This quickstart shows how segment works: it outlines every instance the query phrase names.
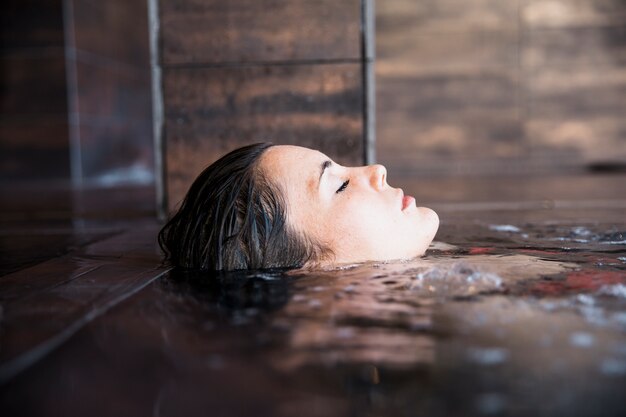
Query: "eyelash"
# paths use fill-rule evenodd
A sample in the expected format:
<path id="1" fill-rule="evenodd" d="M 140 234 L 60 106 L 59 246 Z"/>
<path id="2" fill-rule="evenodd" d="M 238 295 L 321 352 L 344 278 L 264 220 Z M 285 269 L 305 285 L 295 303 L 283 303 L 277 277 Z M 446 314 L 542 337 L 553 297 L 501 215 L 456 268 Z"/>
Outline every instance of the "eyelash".
<path id="1" fill-rule="evenodd" d="M 344 191 L 347 187 L 350 181 L 348 180 L 346 180 L 336 192 L 337 194 Z"/>

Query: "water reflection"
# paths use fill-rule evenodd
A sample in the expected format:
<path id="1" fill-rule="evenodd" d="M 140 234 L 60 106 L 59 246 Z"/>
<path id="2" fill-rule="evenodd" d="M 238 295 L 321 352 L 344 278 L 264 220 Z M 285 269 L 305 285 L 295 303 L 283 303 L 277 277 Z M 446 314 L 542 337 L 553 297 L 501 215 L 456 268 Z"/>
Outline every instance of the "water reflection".
<path id="1" fill-rule="evenodd" d="M 175 272 L 161 286 L 179 301 L 167 307 L 192 321 L 183 331 L 180 318 L 170 328 L 194 343 L 188 349 L 212 368 L 228 373 L 255 370 L 257 381 L 290 380 L 290 389 L 301 394 L 297 399 L 280 401 L 276 415 L 345 415 L 350 409 L 357 414 L 403 415 L 408 408 L 430 415 L 508 413 L 514 410 L 557 410 L 576 415 L 582 397 L 589 408 L 603 404 L 609 415 L 621 407 L 621 388 L 626 381 L 626 305 L 623 251 L 618 244 L 613 252 L 598 253 L 597 247 L 574 250 L 558 250 L 538 244 L 512 248 L 517 242 L 496 236 L 530 232 L 532 239 L 549 239 L 556 234 L 539 238 L 537 230 L 518 226 L 519 232 L 509 227 L 487 228 L 499 245 L 475 247 L 435 244 L 427 257 L 413 261 L 354 265 L 330 271 L 280 271 L 203 275 Z M 588 235 L 598 246 L 604 243 L 597 236 L 608 236 L 610 232 L 595 231 Z M 200 328 L 207 334 L 189 336 Z M 350 395 L 339 400 L 337 392 Z M 462 399 L 457 405 L 449 398 Z"/>
<path id="2" fill-rule="evenodd" d="M 172 273 L 168 285 L 170 291 L 192 297 L 206 306 L 230 325 L 257 324 L 282 332 L 284 345 L 269 354 L 272 363 L 276 368 L 285 371 L 316 363 L 328 365 L 340 363 L 375 363 L 382 366 L 400 368 L 433 363 L 436 349 L 436 340 L 447 333 L 444 328 L 433 324 L 433 315 L 450 301 L 471 300 L 475 303 L 482 303 L 480 296 L 505 292 L 516 283 L 541 276 L 554 276 L 577 267 L 573 264 L 546 260 L 526 255 L 506 255 L 446 256 L 441 255 L 409 262 L 366 264 L 328 271 L 286 273 L 281 271 L 210 274 L 179 271 Z"/>

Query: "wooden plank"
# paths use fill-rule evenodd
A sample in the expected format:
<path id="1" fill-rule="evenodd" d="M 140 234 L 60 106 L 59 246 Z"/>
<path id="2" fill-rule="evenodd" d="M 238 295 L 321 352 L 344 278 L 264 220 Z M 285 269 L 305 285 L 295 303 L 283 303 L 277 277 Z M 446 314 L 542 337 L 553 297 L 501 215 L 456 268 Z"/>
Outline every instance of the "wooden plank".
<path id="1" fill-rule="evenodd" d="M 310 60 L 341 59 L 359 59 L 361 52 L 360 33 L 361 19 L 361 0 L 276 0 L 260 2 L 256 0 L 230 0 L 226 2 L 218 0 L 168 0 L 159 2 L 161 21 L 162 64 L 167 64 Z"/>
<path id="2" fill-rule="evenodd" d="M 269 141 L 279 144 L 292 144 L 319 149 L 346 166 L 363 164 L 363 138 L 362 117 L 363 103 L 361 66 L 357 64 L 319 65 L 253 66 L 248 67 L 168 69 L 163 73 L 165 124 L 164 128 L 167 153 L 167 186 L 171 208 L 181 200 L 194 177 L 210 163 L 228 151 L 252 142 Z"/>
<path id="3" fill-rule="evenodd" d="M 519 67 L 519 49 L 520 35 L 518 31 L 504 30 L 493 32 L 474 32 L 470 31 L 444 32 L 436 34 L 424 34 L 420 32 L 420 27 L 417 20 L 415 25 L 405 30 L 390 30 L 385 32 L 378 30 L 376 43 L 377 53 L 376 72 L 377 78 L 441 76 L 465 76 L 512 70 Z"/>
<path id="4" fill-rule="evenodd" d="M 530 32 L 523 50 L 523 67 L 527 77 L 526 97 L 531 117 L 564 117 L 611 116 L 622 119 L 626 111 L 626 26 L 614 28 L 596 28 L 539 30 Z"/>
<path id="5" fill-rule="evenodd" d="M 534 29 L 541 28 L 602 27 L 612 25 L 623 25 L 626 20 L 626 3 L 622 0 L 527 0 L 520 3 L 522 23 L 526 28 Z"/>
<path id="6" fill-rule="evenodd" d="M 143 68 L 148 68 L 150 56 L 148 34 L 148 14 L 146 1 L 131 1 L 117 0 L 104 2 L 89 0 L 71 0 L 72 14 L 71 24 L 74 32 L 74 44 L 69 46 L 94 55 L 102 61 L 113 61 Z"/>
<path id="7" fill-rule="evenodd" d="M 486 160 L 501 158 L 511 160 L 525 156 L 526 151 L 522 139 L 520 87 L 522 76 L 519 67 L 519 46 L 521 38 L 517 3 L 494 0 L 481 0 L 466 2 L 455 0 L 390 0 L 377 3 L 377 61 L 376 66 L 377 86 L 377 137 L 378 161 L 389 166 L 390 173 L 399 172 L 429 175 L 443 175 L 455 172 L 460 161 L 475 160 L 483 167 Z"/>
<path id="8" fill-rule="evenodd" d="M 427 173 L 440 172 L 442 168 L 450 169 L 453 159 L 473 156 L 514 158 L 524 154 L 518 100 L 518 75 L 514 70 L 497 74 L 474 76 L 447 76 L 379 78 L 377 108 L 379 153 L 381 163 L 394 162 L 399 170 L 417 170 Z M 385 158 L 396 153 L 397 157 Z"/>
<path id="9" fill-rule="evenodd" d="M 563 158 L 569 158 L 574 163 L 582 164 L 605 163 L 612 163 L 623 164 L 626 158 L 626 124 L 622 118 L 597 116 L 593 117 L 579 117 L 564 116 L 548 118 L 535 117 L 528 120 L 525 124 L 525 130 L 528 137 L 528 142 L 533 154 L 546 155 L 552 155 L 552 159 Z"/>
<path id="10" fill-rule="evenodd" d="M 433 34 L 466 32 L 475 31 L 481 32 L 499 30 L 518 30 L 518 2 L 514 1 L 490 0 L 474 0 L 470 1 L 456 0 L 386 0 L 376 2 L 377 14 L 377 32 L 381 34 L 414 30 L 422 34 L 429 33 Z"/>
<path id="11" fill-rule="evenodd" d="M 49 261 L 32 268 L 15 273 L 21 276 L 26 274 L 24 285 L 32 283 L 33 287 L 29 293 L 12 291 L 12 274 L 3 278 L 0 295 L 4 301 L 0 326 L 2 337 L 2 349 L 0 353 L 0 383 L 4 383 L 58 347 L 87 323 L 117 304 L 143 288 L 163 273 L 165 269 L 159 266 L 160 258 L 154 247 L 154 237 L 157 231 L 155 226 L 144 228 L 140 224 L 138 228 L 98 243 L 79 252 Z"/>
<path id="12" fill-rule="evenodd" d="M 528 114 L 525 127 L 529 144 L 535 153 L 572 154 L 577 161 L 583 163 L 601 160 L 623 161 L 626 157 L 626 118 L 626 26 L 612 27 L 568 28 L 535 30 L 530 32 L 524 49 L 523 62 L 527 80 L 525 95 Z"/>

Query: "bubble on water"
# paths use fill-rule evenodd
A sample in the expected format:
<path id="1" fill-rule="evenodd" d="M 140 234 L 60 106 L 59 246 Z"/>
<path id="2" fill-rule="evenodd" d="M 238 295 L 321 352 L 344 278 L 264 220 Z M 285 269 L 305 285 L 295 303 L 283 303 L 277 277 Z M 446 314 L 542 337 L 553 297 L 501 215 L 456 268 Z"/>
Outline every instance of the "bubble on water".
<path id="1" fill-rule="evenodd" d="M 622 262 L 625 263 L 626 263 L 626 257 L 618 257 L 617 259 Z"/>
<path id="2" fill-rule="evenodd" d="M 557 241 L 563 241 L 579 243 L 588 243 L 594 239 L 590 238 L 584 238 L 576 234 L 572 233 L 571 233 L 567 236 L 560 236 L 548 239 L 548 240 Z"/>
<path id="3" fill-rule="evenodd" d="M 297 302 L 305 301 L 307 298 L 305 295 L 301 294 L 296 294 L 292 296 L 292 301 Z"/>
<path id="4" fill-rule="evenodd" d="M 311 288 L 311 291 L 316 292 L 320 292 L 325 290 L 325 287 L 321 286 L 315 286 Z"/>
<path id="5" fill-rule="evenodd" d="M 448 267 L 442 266 L 426 270 L 417 274 L 409 286 L 411 290 L 426 296 L 448 297 L 449 296 L 468 296 L 477 294 L 482 292 L 500 289 L 502 285 L 502 278 L 495 274 L 487 272 L 480 271 L 473 267 L 462 262 L 458 262 Z"/>
<path id="6" fill-rule="evenodd" d="M 542 300 L 538 303 L 542 308 L 549 312 L 557 311 L 557 310 L 569 308 L 573 308 L 573 304 L 571 300 L 563 299 L 561 300 Z"/>
<path id="7" fill-rule="evenodd" d="M 626 361 L 621 359 L 613 358 L 605 358 L 600 365 L 600 370 L 604 375 L 611 376 L 620 376 L 626 374 Z"/>
<path id="8" fill-rule="evenodd" d="M 506 400 L 504 396 L 498 393 L 485 393 L 477 397 L 476 402 L 476 407 L 479 412 L 483 414 L 499 414 L 505 409 L 506 405 Z"/>
<path id="9" fill-rule="evenodd" d="M 506 361 L 509 356 L 509 351 L 503 348 L 494 347 L 490 348 L 470 348 L 468 351 L 468 356 L 472 361 L 482 365 L 495 365 L 500 364 Z"/>
<path id="10" fill-rule="evenodd" d="M 626 244 L 626 232 L 618 231 L 619 232 L 614 232 L 606 233 L 601 236 L 600 236 L 599 240 L 601 243 L 610 244 Z"/>
<path id="11" fill-rule="evenodd" d="M 597 292 L 598 294 L 616 296 L 614 297 L 626 298 L 626 285 L 622 284 L 616 284 L 612 285 L 606 285 L 601 287 Z"/>
<path id="12" fill-rule="evenodd" d="M 322 304 L 320 300 L 315 299 L 311 299 L 310 301 L 309 299 L 308 306 L 309 306 L 313 308 L 320 308 Z"/>
<path id="13" fill-rule="evenodd" d="M 626 312 L 616 312 L 611 315 L 611 320 L 615 323 L 622 326 L 626 326 Z"/>
<path id="14" fill-rule="evenodd" d="M 576 300 L 580 303 L 585 305 L 592 306 L 595 304 L 595 300 L 592 296 L 585 294 L 580 294 L 576 296 Z"/>
<path id="15" fill-rule="evenodd" d="M 328 270 L 333 271 L 345 271 L 358 268 L 362 266 L 362 264 L 356 263 L 354 264 L 349 264 L 338 266 L 333 266 L 329 268 L 328 269 Z M 374 265 L 371 266 L 375 267 L 379 267 L 380 266 Z"/>
<path id="16" fill-rule="evenodd" d="M 351 284 L 343 288 L 343 291 L 347 293 L 350 293 L 355 291 L 356 290 L 356 286 Z"/>
<path id="17" fill-rule="evenodd" d="M 262 279 L 260 280 L 271 281 L 282 280 L 283 278 L 283 274 L 279 272 L 260 272 L 254 271 L 254 272 L 247 274 L 246 275 L 247 278 Z"/>
<path id="18" fill-rule="evenodd" d="M 598 325 L 603 326 L 607 324 L 607 319 L 606 321 L 604 310 L 600 308 L 591 306 L 585 306 L 580 306 L 578 310 L 588 322 Z"/>
<path id="19" fill-rule="evenodd" d="M 489 229 L 494 231 L 503 232 L 519 233 L 521 231 L 518 227 L 511 225 L 489 225 Z"/>
<path id="20" fill-rule="evenodd" d="M 585 348 L 591 347 L 594 343 L 594 337 L 592 334 L 584 332 L 575 332 L 570 335 L 570 344 L 576 347 Z"/>
<path id="21" fill-rule="evenodd" d="M 572 233 L 579 236 L 587 236 L 592 235 L 592 232 L 586 228 L 581 226 L 577 227 L 572 228 Z"/>

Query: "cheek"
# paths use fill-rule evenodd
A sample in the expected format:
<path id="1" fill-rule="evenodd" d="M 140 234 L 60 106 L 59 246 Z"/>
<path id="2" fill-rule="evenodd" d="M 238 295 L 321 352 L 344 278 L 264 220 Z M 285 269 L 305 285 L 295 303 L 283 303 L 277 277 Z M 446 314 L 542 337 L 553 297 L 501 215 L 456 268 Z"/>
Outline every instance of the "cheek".
<path id="1" fill-rule="evenodd" d="M 359 241 L 380 240 L 385 236 L 402 226 L 398 221 L 400 216 L 393 216 L 390 212 L 389 207 L 382 201 L 370 201 L 362 202 L 356 199 L 347 199 L 345 203 L 339 206 L 331 215 L 331 219 L 328 223 L 329 227 L 329 233 L 334 236 L 336 240 L 347 240 L 349 239 Z"/>

